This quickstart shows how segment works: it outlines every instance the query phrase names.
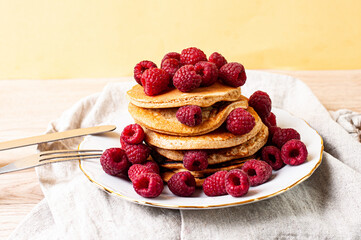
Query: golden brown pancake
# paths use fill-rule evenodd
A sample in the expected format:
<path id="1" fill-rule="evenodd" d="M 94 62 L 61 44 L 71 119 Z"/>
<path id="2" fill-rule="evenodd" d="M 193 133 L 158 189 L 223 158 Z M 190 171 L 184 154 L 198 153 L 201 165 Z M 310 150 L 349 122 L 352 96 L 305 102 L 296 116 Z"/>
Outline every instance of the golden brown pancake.
<path id="1" fill-rule="evenodd" d="M 221 127 L 209 133 L 203 135 L 197 136 L 186 137 L 180 136 L 174 136 L 155 132 L 145 128 L 145 141 L 150 145 L 163 149 L 180 150 L 203 149 L 211 149 L 226 148 L 236 146 L 241 144 L 247 141 L 255 136 L 261 129 L 264 124 L 262 122 L 260 118 L 254 110 L 250 106 L 246 109 L 254 116 L 256 123 L 253 129 L 249 133 L 242 135 L 235 135 L 227 131 Z"/>
<path id="2" fill-rule="evenodd" d="M 214 103 L 222 101 L 236 101 L 240 99 L 241 95 L 241 89 L 228 86 L 222 84 L 218 82 L 208 87 L 201 87 L 197 88 L 190 92 L 184 93 L 176 89 L 170 91 L 156 96 L 147 96 L 144 92 L 143 87 L 137 84 L 132 89 L 127 92 L 127 97 L 133 105 L 140 107 L 147 108 L 168 108 L 179 107 L 187 105 L 196 105 L 202 107 L 208 107 L 213 105 Z"/>
<path id="3" fill-rule="evenodd" d="M 202 108 L 202 124 L 192 127 L 191 127 L 181 123 L 176 117 L 176 113 L 179 108 L 169 108 L 155 109 L 138 107 L 130 103 L 128 109 L 129 112 L 132 116 L 136 123 L 140 124 L 146 128 L 156 132 L 180 136 L 192 136 L 205 134 L 214 130 L 221 126 L 231 111 L 237 108 L 242 108 L 246 109 L 248 106 L 248 102 L 246 97 L 242 97 L 242 99 L 235 102 L 220 102 L 215 104 L 210 107 Z"/>

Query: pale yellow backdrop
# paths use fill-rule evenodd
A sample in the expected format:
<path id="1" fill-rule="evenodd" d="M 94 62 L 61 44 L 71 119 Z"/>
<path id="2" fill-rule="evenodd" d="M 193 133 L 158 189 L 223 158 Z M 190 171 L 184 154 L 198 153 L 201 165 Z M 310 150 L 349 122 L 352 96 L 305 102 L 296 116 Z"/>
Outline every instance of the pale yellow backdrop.
<path id="1" fill-rule="evenodd" d="M 247 69 L 298 69 L 302 70 L 327 69 L 361 69 L 361 1 L 291 0 L 216 1 L 212 0 L 202 1 L 138 1 L 104 0 L 0 0 L 0 79 L 29 78 L 72 78 L 95 77 L 114 77 L 131 75 L 134 65 L 142 59 L 154 60 L 158 65 L 164 53 L 171 51 L 180 51 L 185 47 L 196 46 L 204 50 L 207 55 L 215 51 L 222 53 L 229 61 L 238 61 L 244 64 Z"/>

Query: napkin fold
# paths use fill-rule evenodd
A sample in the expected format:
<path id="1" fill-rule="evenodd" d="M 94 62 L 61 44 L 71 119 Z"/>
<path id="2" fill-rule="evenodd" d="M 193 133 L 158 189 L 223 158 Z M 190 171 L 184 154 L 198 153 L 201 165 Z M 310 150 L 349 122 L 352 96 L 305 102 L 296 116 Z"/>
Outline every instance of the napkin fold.
<path id="1" fill-rule="evenodd" d="M 77 162 L 59 163 L 38 167 L 37 172 L 45 198 L 40 202 L 16 229 L 9 239 L 192 239 L 281 239 L 358 239 L 361 234 L 361 189 L 359 185 L 361 181 L 361 143 L 357 141 L 355 136 L 360 137 L 360 129 L 361 115 L 345 110 L 329 113 L 305 84 L 300 80 L 287 76 L 256 71 L 247 71 L 248 79 L 242 91 L 245 96 L 249 96 L 256 90 L 267 91 L 273 102 L 273 106 L 284 109 L 305 120 L 323 136 L 325 148 L 321 165 L 309 179 L 286 192 L 269 199 L 250 204 L 220 209 L 196 210 L 173 210 L 144 206 L 129 202 L 100 190 L 86 178 L 80 170 Z M 133 121 L 127 111 L 126 91 L 135 83 L 131 81 L 108 84 L 101 93 L 94 94 L 81 100 L 55 120 L 50 123 L 47 132 L 54 132 L 103 124 L 115 124 L 118 132 Z M 55 149 L 76 148 L 83 138 L 76 138 L 37 146 L 41 151 Z"/>

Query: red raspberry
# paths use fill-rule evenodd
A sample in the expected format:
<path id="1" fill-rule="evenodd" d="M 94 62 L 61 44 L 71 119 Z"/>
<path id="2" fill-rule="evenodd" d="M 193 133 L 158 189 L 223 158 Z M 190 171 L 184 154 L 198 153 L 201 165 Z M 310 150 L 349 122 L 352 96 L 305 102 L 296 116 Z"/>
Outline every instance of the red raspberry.
<path id="1" fill-rule="evenodd" d="M 143 85 L 145 94 L 149 96 L 152 96 L 157 95 L 169 89 L 170 81 L 170 76 L 164 69 L 152 68 L 145 71 L 142 76 L 141 81 Z"/>
<path id="2" fill-rule="evenodd" d="M 245 110 L 241 108 L 237 108 L 232 111 L 228 116 L 226 120 L 226 127 L 228 131 L 236 135 L 240 135 L 245 134 L 249 132 L 254 128 L 255 124 L 255 120 L 253 116 L 248 112 Z"/>
<path id="3" fill-rule="evenodd" d="M 199 49 L 194 47 L 183 49 L 180 55 L 180 61 L 182 65 L 186 65 L 190 64 L 193 65 L 201 61 L 207 61 L 207 58 L 205 54 L 202 50 Z"/>
<path id="4" fill-rule="evenodd" d="M 283 146 L 281 150 L 281 157 L 284 163 L 290 165 L 299 165 L 305 162 L 307 158 L 308 154 L 307 147 L 302 141 L 294 139 L 293 140 L 287 141 Z"/>
<path id="5" fill-rule="evenodd" d="M 211 54 L 209 58 L 209 62 L 211 62 L 215 63 L 218 69 L 220 69 L 223 65 L 227 64 L 227 60 L 219 53 L 217 52 L 215 52 Z"/>
<path id="6" fill-rule="evenodd" d="M 280 128 L 275 131 L 272 138 L 272 142 L 279 148 L 281 149 L 284 144 L 288 141 L 292 139 L 295 139 L 300 140 L 300 134 L 294 129 L 290 128 L 286 128 L 282 129 Z"/>
<path id="7" fill-rule="evenodd" d="M 122 139 L 128 144 L 137 144 L 141 143 L 144 139 L 145 133 L 144 135 L 144 131 L 142 128 L 139 124 L 129 124 L 131 125 L 127 125 L 123 130 L 121 134 L 121 139 Z"/>
<path id="8" fill-rule="evenodd" d="M 142 74 L 148 69 L 153 68 L 157 68 L 156 64 L 150 61 L 144 60 L 137 64 L 134 68 L 134 78 L 138 84 L 143 85 L 141 81 Z"/>
<path id="9" fill-rule="evenodd" d="M 180 62 L 178 60 L 173 58 L 171 58 L 164 60 L 162 63 L 161 68 L 165 70 L 172 78 L 176 72 L 181 66 Z"/>
<path id="10" fill-rule="evenodd" d="M 227 173 L 227 174 L 225 178 L 225 185 L 227 193 L 234 197 L 240 197 L 244 195 L 248 192 L 250 185 L 250 181 L 247 174 L 241 170 L 239 169 L 234 169 Z"/>
<path id="11" fill-rule="evenodd" d="M 182 171 L 184 172 L 179 172 L 175 174 L 169 179 L 168 183 L 167 183 L 169 188 L 172 193 L 178 196 L 185 197 L 191 196 L 194 193 L 196 185 L 195 179 L 193 175 L 189 172 L 187 171 Z"/>
<path id="12" fill-rule="evenodd" d="M 149 173 L 154 173 L 151 169 L 143 165 L 139 164 L 134 164 L 129 168 L 128 172 L 128 176 L 131 181 L 132 181 L 138 176 L 142 174 Z"/>
<path id="13" fill-rule="evenodd" d="M 202 120 L 202 111 L 200 107 L 195 105 L 188 105 L 179 108 L 176 113 L 176 117 L 178 120 L 181 123 L 192 127 L 201 124 Z"/>
<path id="14" fill-rule="evenodd" d="M 206 169 L 208 166 L 208 155 L 206 151 L 200 150 L 190 150 L 185 153 L 183 159 L 183 164 L 185 168 L 191 171 L 198 171 Z"/>
<path id="15" fill-rule="evenodd" d="M 238 87 L 244 85 L 247 79 L 244 67 L 242 64 L 234 62 L 230 63 L 228 63 L 222 66 L 219 71 L 219 77 L 224 84 L 234 87 Z"/>
<path id="16" fill-rule="evenodd" d="M 225 195 L 227 194 L 226 187 L 226 179 L 227 171 L 219 171 L 210 176 L 205 179 L 203 185 L 203 192 L 208 196 L 218 196 Z"/>
<path id="17" fill-rule="evenodd" d="M 105 150 L 100 158 L 100 162 L 103 169 L 107 174 L 115 176 L 121 174 L 125 174 L 127 171 L 130 165 L 128 159 L 124 150 L 120 148 L 110 148 Z"/>
<path id="18" fill-rule="evenodd" d="M 250 96 L 249 101 L 249 106 L 251 106 L 258 114 L 262 119 L 264 119 L 268 117 L 271 111 L 272 104 L 271 100 L 269 96 L 266 92 L 260 91 L 256 91 Z"/>
<path id="19" fill-rule="evenodd" d="M 267 141 L 267 145 L 273 145 L 272 139 L 275 132 L 279 129 L 280 129 L 280 128 L 276 126 L 272 127 L 274 126 L 268 128 L 269 132 L 268 140 Z"/>
<path id="20" fill-rule="evenodd" d="M 151 151 L 149 147 L 146 145 L 142 143 L 134 145 L 129 145 L 125 146 L 124 150 L 125 150 L 127 156 L 129 161 L 133 164 L 140 164 L 145 162 L 150 154 Z"/>
<path id="21" fill-rule="evenodd" d="M 217 66 L 214 63 L 210 62 L 202 61 L 195 64 L 195 69 L 196 73 L 200 75 L 202 79 L 201 84 L 201 86 L 205 87 L 213 84 L 217 81 L 218 77 L 218 70 Z"/>
<path id="22" fill-rule="evenodd" d="M 179 90 L 183 92 L 189 92 L 193 90 L 194 89 L 199 87 L 202 81 L 202 77 L 196 73 L 195 68 L 193 65 L 185 65 L 180 68 L 175 74 L 173 78 L 173 83 L 175 87 Z"/>
<path id="23" fill-rule="evenodd" d="M 156 162 L 152 161 L 147 161 L 142 165 L 145 166 L 151 170 L 155 173 L 159 174 L 160 173 L 158 164 Z"/>
<path id="24" fill-rule="evenodd" d="M 154 173 L 146 173 L 139 175 L 133 179 L 133 187 L 136 192 L 140 195 L 147 198 L 153 198 L 158 196 L 162 193 L 164 186 L 163 181 L 159 175 Z"/>
<path id="25" fill-rule="evenodd" d="M 263 119 L 262 120 L 265 125 L 269 128 L 271 127 L 275 127 L 277 126 L 276 117 L 271 111 L 269 115 L 269 116 Z"/>
<path id="26" fill-rule="evenodd" d="M 163 58 L 161 62 L 161 65 L 163 65 L 163 62 L 167 59 L 168 59 L 172 58 L 177 60 L 180 61 L 180 54 L 176 52 L 170 52 L 166 54 Z"/>
<path id="27" fill-rule="evenodd" d="M 256 160 L 257 159 L 253 159 L 245 162 L 243 166 L 242 165 L 242 169 L 248 176 L 250 181 L 250 185 L 252 186 L 256 186 L 261 184 L 265 182 L 271 177 L 272 173 L 272 168 L 269 164 L 264 161 Z"/>
<path id="28" fill-rule="evenodd" d="M 277 147 L 273 146 L 267 146 L 262 149 L 262 160 L 266 162 L 271 166 L 273 170 L 278 170 L 282 168 L 285 165 L 281 157 L 281 152 Z"/>

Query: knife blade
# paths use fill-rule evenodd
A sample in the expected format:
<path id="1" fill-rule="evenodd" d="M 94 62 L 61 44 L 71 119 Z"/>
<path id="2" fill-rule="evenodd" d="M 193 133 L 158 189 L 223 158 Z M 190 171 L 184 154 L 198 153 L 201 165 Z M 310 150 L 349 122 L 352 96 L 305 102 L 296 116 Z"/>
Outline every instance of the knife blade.
<path id="1" fill-rule="evenodd" d="M 107 132 L 112 131 L 116 129 L 116 126 L 112 125 L 102 125 L 104 126 L 99 126 L 84 128 L 74 129 L 61 132 L 58 132 L 52 133 L 36 136 L 20 139 L 17 139 L 0 143 L 0 151 L 10 149 L 16 148 L 48 142 L 76 137 L 83 136 L 91 134 L 98 134 Z"/>

